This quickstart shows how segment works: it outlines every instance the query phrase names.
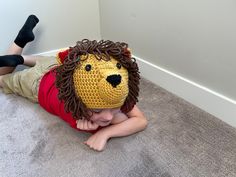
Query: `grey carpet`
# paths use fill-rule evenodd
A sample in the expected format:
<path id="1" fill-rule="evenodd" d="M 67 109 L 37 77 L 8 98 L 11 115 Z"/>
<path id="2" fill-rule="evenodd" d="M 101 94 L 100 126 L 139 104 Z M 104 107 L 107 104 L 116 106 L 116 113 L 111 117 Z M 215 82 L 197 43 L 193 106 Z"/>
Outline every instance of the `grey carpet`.
<path id="1" fill-rule="evenodd" d="M 81 133 L 71 128 L 61 120 L 41 109 L 39 105 L 33 104 L 27 100 L 15 95 L 6 95 L 0 92 L 0 177 L 65 177 L 69 176 L 88 177 L 205 177 L 236 177 L 236 130 L 218 119 L 170 93 L 163 89 L 143 79 L 142 80 L 139 107 L 143 110 L 149 122 L 148 128 L 144 131 L 128 137 L 122 138 L 118 138 L 110 140 L 105 151 L 101 152 L 95 152 L 83 144 L 83 141 L 87 139 L 89 134 Z"/>

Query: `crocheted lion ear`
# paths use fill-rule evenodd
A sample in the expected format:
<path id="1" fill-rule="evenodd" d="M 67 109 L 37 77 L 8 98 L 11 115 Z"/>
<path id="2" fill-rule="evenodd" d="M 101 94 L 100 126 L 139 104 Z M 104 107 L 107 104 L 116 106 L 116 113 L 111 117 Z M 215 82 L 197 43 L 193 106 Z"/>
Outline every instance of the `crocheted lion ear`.
<path id="1" fill-rule="evenodd" d="M 129 48 L 125 48 L 124 51 L 125 51 L 124 54 L 126 56 L 129 58 L 131 58 L 132 54 L 131 53 L 131 49 Z"/>
<path id="2" fill-rule="evenodd" d="M 60 65 L 64 63 L 65 58 L 68 56 L 70 49 L 66 49 L 64 50 L 63 50 L 59 52 L 58 52 L 56 57 L 58 62 Z"/>

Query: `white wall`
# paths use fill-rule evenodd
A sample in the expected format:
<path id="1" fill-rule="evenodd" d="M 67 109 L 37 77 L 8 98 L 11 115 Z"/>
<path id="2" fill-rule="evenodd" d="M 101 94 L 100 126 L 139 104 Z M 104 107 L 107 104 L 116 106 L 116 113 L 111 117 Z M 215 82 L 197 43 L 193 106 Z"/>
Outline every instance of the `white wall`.
<path id="1" fill-rule="evenodd" d="M 177 1 L 171 0 L 100 0 L 101 31 L 102 37 L 106 39 L 121 40 L 127 41 L 130 45 L 135 55 L 184 77 L 232 99 L 236 101 L 236 22 L 236 2 L 231 0 L 179 0 Z"/>
<path id="2" fill-rule="evenodd" d="M 37 15 L 40 21 L 34 31 L 35 31 L 36 38 L 35 41 L 27 45 L 24 53 L 28 54 L 37 53 L 48 51 L 59 48 L 74 45 L 76 41 L 80 40 L 84 38 L 96 39 L 100 39 L 100 22 L 98 2 L 97 0 L 9 0 L 5 1 L 1 0 L 0 3 L 0 54 L 4 54 L 7 49 L 11 43 L 15 38 L 19 30 L 24 23 L 29 14 L 33 14 Z"/>
<path id="3" fill-rule="evenodd" d="M 125 41 L 130 44 L 134 56 L 138 59 L 141 75 L 146 78 L 195 105 L 235 127 L 236 127 L 236 42 L 236 2 L 231 0 L 179 0 L 177 1 L 171 0 L 99 0 L 101 23 L 101 34 L 102 38 L 118 41 Z"/>

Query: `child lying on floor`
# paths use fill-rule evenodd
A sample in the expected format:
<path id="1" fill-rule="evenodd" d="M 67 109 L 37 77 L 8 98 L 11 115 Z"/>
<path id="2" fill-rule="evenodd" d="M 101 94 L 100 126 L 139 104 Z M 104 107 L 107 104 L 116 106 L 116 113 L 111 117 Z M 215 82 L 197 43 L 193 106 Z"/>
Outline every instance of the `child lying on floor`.
<path id="1" fill-rule="evenodd" d="M 72 127 L 81 131 L 87 131 L 93 133 L 84 144 L 97 151 L 103 150 L 108 140 L 113 137 L 118 137 L 127 136 L 143 130 L 147 125 L 147 120 L 143 114 L 136 105 L 139 89 L 138 87 L 140 78 L 137 64 L 131 55 L 127 44 L 123 43 L 108 41 L 91 41 L 86 39 L 78 42 L 75 46 L 58 53 L 57 57 L 27 56 L 21 54 L 26 44 L 34 40 L 33 30 L 39 21 L 35 15 L 30 15 L 19 32 L 14 42 L 8 50 L 8 55 L 0 56 L 0 86 L 5 93 L 14 93 L 25 97 L 34 102 L 38 102 L 44 109 L 66 121 Z M 31 68 L 12 73 L 15 67 L 21 64 L 32 67 Z"/>

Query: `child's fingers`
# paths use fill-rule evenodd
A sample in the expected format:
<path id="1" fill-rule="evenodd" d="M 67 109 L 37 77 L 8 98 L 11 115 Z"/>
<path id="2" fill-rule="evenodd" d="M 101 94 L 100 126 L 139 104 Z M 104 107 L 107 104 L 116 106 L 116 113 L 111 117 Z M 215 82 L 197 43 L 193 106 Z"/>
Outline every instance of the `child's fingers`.
<path id="1" fill-rule="evenodd" d="M 84 120 L 84 130 L 89 130 L 88 125 L 88 121 L 86 120 Z"/>
<path id="2" fill-rule="evenodd" d="M 104 150 L 106 143 L 106 139 L 105 141 L 102 139 L 101 139 L 97 136 L 92 135 L 88 140 L 83 143 L 85 144 L 91 148 L 92 149 L 97 150 L 95 151 L 100 151 Z"/>
<path id="3" fill-rule="evenodd" d="M 83 121 L 83 130 L 88 130 L 88 124 L 87 126 L 88 122 L 85 118 Z"/>
<path id="4" fill-rule="evenodd" d="M 87 121 L 87 125 L 89 130 L 91 130 L 91 122 L 89 121 Z"/>
<path id="5" fill-rule="evenodd" d="M 84 130 L 84 120 L 81 120 L 81 130 Z"/>
<path id="6" fill-rule="evenodd" d="M 90 130 L 90 121 L 86 120 L 86 126 L 87 130 Z"/>
<path id="7" fill-rule="evenodd" d="M 94 130 L 94 127 L 92 122 L 90 121 L 88 121 L 88 126 L 90 130 Z"/>
<path id="8" fill-rule="evenodd" d="M 85 125 L 84 127 L 85 123 L 83 119 L 81 122 L 81 126 L 82 130 L 85 130 Z"/>
<path id="9" fill-rule="evenodd" d="M 92 123 L 92 127 L 93 129 L 97 129 L 99 125 L 95 123 Z"/>
<path id="10" fill-rule="evenodd" d="M 77 128 L 80 129 L 81 129 L 81 119 L 77 120 Z"/>
<path id="11" fill-rule="evenodd" d="M 83 120 L 79 119 L 77 122 L 77 128 L 82 129 L 80 130 L 85 130 L 86 126 L 85 125 L 86 122 Z"/>
<path id="12" fill-rule="evenodd" d="M 89 130 L 94 130 L 98 128 L 98 125 L 97 124 L 92 122 L 93 121 L 87 121 L 87 126 Z"/>
<path id="13" fill-rule="evenodd" d="M 83 121 L 83 130 L 91 130 L 90 127 L 90 121 L 89 121 L 85 119 Z"/>

